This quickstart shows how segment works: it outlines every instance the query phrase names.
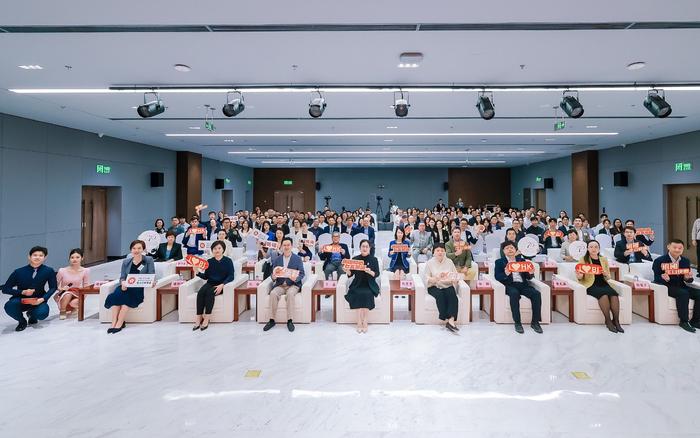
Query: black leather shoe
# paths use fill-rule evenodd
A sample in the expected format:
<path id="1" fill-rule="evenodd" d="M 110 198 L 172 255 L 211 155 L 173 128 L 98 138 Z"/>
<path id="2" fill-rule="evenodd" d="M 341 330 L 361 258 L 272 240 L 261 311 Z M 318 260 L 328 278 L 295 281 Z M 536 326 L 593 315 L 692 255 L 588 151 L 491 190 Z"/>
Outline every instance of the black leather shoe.
<path id="1" fill-rule="evenodd" d="M 271 320 L 268 321 L 268 323 L 266 323 L 263 329 L 264 331 L 268 331 L 269 330 L 276 325 L 275 321 L 271 319 Z"/>
<path id="2" fill-rule="evenodd" d="M 516 333 L 522 334 L 524 333 L 524 329 L 521 323 L 515 323 L 514 325 Z"/>
<path id="3" fill-rule="evenodd" d="M 693 327 L 697 329 L 700 329 L 700 321 L 691 321 L 690 324 Z"/>
<path id="4" fill-rule="evenodd" d="M 109 328 L 108 330 L 107 328 L 107 333 L 110 334 L 111 334 L 115 333 L 114 328 Z"/>
<path id="5" fill-rule="evenodd" d="M 19 332 L 25 330 L 27 326 L 27 323 L 23 318 L 19 323 L 15 329 L 16 332 Z"/>
<path id="6" fill-rule="evenodd" d="M 696 332 L 696 329 L 688 322 L 681 322 L 679 325 L 681 328 L 689 332 L 694 333 Z"/>
<path id="7" fill-rule="evenodd" d="M 291 319 L 287 321 L 287 327 L 289 331 L 289 332 L 293 332 L 295 329 L 295 327 Z"/>
<path id="8" fill-rule="evenodd" d="M 530 326 L 536 333 L 541 334 L 543 333 L 543 331 L 539 323 L 540 322 L 532 322 Z"/>
<path id="9" fill-rule="evenodd" d="M 31 316 L 28 319 L 28 324 L 30 325 L 37 324 L 38 322 L 38 321 L 35 317 Z"/>
<path id="10" fill-rule="evenodd" d="M 457 333 L 456 327 L 452 326 L 450 323 L 446 323 L 446 329 L 453 333 Z"/>
<path id="11" fill-rule="evenodd" d="M 618 322 L 616 325 L 615 323 L 615 327 L 618 333 L 624 333 L 624 329 L 622 327 Z"/>

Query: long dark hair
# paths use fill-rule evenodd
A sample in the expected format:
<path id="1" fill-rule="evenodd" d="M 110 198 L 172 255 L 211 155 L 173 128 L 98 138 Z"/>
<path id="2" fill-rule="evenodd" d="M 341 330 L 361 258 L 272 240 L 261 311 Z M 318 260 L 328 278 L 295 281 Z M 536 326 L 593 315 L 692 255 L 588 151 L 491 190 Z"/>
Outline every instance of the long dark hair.
<path id="1" fill-rule="evenodd" d="M 398 236 L 397 237 L 398 232 L 401 232 L 402 236 L 402 240 L 399 242 L 402 243 L 406 239 L 406 235 L 403 229 L 399 227 L 397 227 L 394 234 L 394 240 L 398 243 L 399 243 Z"/>

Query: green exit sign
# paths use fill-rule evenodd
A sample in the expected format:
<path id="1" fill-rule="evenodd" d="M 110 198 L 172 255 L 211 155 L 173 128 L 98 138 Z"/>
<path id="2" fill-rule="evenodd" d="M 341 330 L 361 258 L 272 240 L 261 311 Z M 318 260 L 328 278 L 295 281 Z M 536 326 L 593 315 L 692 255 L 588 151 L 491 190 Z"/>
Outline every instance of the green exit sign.
<path id="1" fill-rule="evenodd" d="M 96 167 L 96 173 L 101 174 L 110 174 L 111 172 L 111 167 L 106 165 L 101 164 L 97 164 Z"/>
<path id="2" fill-rule="evenodd" d="M 289 186 L 293 184 L 293 180 L 283 180 L 283 185 L 285 185 Z"/>
<path id="3" fill-rule="evenodd" d="M 225 178 L 225 183 L 228 184 L 231 182 L 230 178 Z"/>
<path id="4" fill-rule="evenodd" d="M 252 181 L 250 180 L 248 180 L 247 183 L 248 185 L 252 185 Z"/>
<path id="5" fill-rule="evenodd" d="M 688 162 L 678 162 L 676 163 L 675 164 L 675 171 L 678 172 L 692 171 L 692 163 Z"/>
<path id="6" fill-rule="evenodd" d="M 205 127 L 209 132 L 213 132 L 216 129 L 212 121 L 205 121 Z"/>
<path id="7" fill-rule="evenodd" d="M 554 127 L 554 131 L 559 131 L 565 129 L 566 123 L 565 125 L 565 121 L 561 120 L 563 121 L 559 121 L 555 122 Z"/>
<path id="8" fill-rule="evenodd" d="M 536 182 L 542 182 L 542 177 L 536 177 Z"/>

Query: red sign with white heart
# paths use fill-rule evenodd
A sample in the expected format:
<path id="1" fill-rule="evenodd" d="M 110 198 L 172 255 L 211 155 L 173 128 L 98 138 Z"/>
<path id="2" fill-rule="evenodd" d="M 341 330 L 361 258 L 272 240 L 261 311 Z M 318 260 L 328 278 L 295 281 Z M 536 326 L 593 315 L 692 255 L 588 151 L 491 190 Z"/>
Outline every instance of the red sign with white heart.
<path id="1" fill-rule="evenodd" d="M 195 256 L 196 255 L 187 255 L 185 258 L 186 261 L 195 268 L 199 268 L 200 269 L 205 270 L 207 269 L 209 265 L 207 260 L 203 258 Z"/>
<path id="2" fill-rule="evenodd" d="M 516 272 L 521 273 L 530 272 L 534 271 L 534 264 L 529 261 L 522 261 L 520 262 L 509 262 L 507 265 L 507 269 L 511 272 Z"/>
<path id="3" fill-rule="evenodd" d="M 602 266 L 594 264 L 586 264 L 580 263 L 576 265 L 575 269 L 577 273 L 585 274 L 598 275 L 602 275 L 604 271 L 603 270 Z"/>

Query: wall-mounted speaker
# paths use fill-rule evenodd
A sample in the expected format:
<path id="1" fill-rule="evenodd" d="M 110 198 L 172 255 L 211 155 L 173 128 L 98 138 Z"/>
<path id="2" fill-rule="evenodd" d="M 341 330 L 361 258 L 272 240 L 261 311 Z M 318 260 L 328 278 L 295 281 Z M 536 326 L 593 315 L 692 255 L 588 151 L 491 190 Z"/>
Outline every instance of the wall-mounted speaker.
<path id="1" fill-rule="evenodd" d="M 444 182 L 443 185 L 443 189 L 444 191 L 448 191 L 449 189 L 449 184 L 448 182 Z"/>
<path id="2" fill-rule="evenodd" d="M 163 187 L 164 185 L 164 173 L 160 172 L 151 172 L 150 177 L 150 181 L 151 187 Z"/>
<path id="3" fill-rule="evenodd" d="M 223 189 L 225 185 L 225 181 L 226 180 L 217 178 L 216 180 L 215 178 L 215 189 Z"/>
<path id="4" fill-rule="evenodd" d="M 627 187 L 628 185 L 628 172 L 626 171 L 621 171 L 617 172 L 614 172 L 614 186 L 617 187 Z"/>
<path id="5" fill-rule="evenodd" d="M 322 190 L 321 189 L 321 184 L 320 182 L 316 182 L 315 185 L 315 189 L 318 191 Z"/>
<path id="6" fill-rule="evenodd" d="M 544 189 L 553 189 L 554 187 L 554 179 L 552 178 L 544 178 L 543 181 Z"/>

